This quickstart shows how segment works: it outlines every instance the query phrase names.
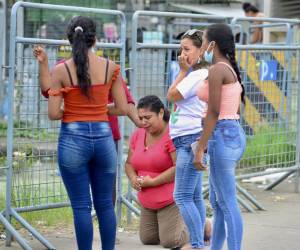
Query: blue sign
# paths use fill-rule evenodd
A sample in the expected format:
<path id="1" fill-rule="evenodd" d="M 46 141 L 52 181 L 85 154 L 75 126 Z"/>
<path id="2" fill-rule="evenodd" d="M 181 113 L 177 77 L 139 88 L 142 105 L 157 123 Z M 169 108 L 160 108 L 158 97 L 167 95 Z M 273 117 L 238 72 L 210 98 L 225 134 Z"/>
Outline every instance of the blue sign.
<path id="1" fill-rule="evenodd" d="M 262 60 L 260 64 L 260 81 L 276 81 L 277 79 L 277 66 L 278 62 L 275 60 L 271 60 L 265 61 L 267 60 Z"/>

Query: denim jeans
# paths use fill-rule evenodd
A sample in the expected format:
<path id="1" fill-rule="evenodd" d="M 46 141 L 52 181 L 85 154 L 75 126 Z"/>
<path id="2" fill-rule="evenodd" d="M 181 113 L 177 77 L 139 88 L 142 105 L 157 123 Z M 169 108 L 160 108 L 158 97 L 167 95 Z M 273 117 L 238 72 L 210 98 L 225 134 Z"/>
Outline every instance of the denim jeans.
<path id="1" fill-rule="evenodd" d="M 204 227 L 206 214 L 204 201 L 202 195 L 202 172 L 196 169 L 193 163 L 194 155 L 192 151 L 191 144 L 197 140 L 201 133 L 197 134 L 187 135 L 174 138 L 173 141 L 176 148 L 176 168 L 175 181 L 174 198 L 189 232 L 190 242 L 192 248 L 204 248 Z"/>
<path id="2" fill-rule="evenodd" d="M 102 245 L 102 250 L 113 250 L 115 247 L 116 221 L 112 199 L 112 194 L 115 176 L 116 172 L 117 158 L 115 145 L 113 140 L 110 125 L 106 122 L 73 122 L 71 123 L 62 123 L 60 133 L 58 147 L 58 162 L 63 181 L 65 186 L 72 206 L 77 244 L 79 250 L 92 250 L 93 232 L 93 227 L 91 214 L 92 204 L 91 195 L 92 193 L 93 203 L 98 219 Z"/>
<path id="3" fill-rule="evenodd" d="M 227 234 L 227 240 L 228 250 L 241 250 L 241 246 L 243 230 L 243 224 L 241 214 L 237 200 L 235 176 L 235 169 L 244 152 L 246 145 L 246 140 L 244 132 L 238 121 L 234 120 L 219 120 L 208 143 L 208 151 L 210 158 L 210 173 L 209 177 L 210 189 L 210 200 L 213 210 L 214 215 L 213 226 L 213 230 L 210 250 L 221 250 Z"/>

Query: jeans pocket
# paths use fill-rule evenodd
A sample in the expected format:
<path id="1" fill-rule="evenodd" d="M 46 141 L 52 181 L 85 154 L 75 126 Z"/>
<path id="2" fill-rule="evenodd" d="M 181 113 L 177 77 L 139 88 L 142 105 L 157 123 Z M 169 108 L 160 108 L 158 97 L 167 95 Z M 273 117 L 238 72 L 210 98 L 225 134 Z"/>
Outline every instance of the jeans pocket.
<path id="1" fill-rule="evenodd" d="M 240 129 L 236 126 L 224 126 L 221 130 L 222 136 L 224 143 L 225 147 L 227 147 L 232 149 L 236 149 L 240 147 L 241 147 L 241 140 L 239 130 Z"/>

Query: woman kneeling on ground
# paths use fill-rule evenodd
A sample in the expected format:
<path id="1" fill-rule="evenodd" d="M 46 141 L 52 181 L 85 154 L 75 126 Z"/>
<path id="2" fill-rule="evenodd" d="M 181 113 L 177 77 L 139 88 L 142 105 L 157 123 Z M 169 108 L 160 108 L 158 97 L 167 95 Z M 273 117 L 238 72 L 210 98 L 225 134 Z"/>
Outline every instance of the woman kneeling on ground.
<path id="1" fill-rule="evenodd" d="M 138 191 L 138 199 L 141 205 L 140 230 L 140 238 L 143 244 L 148 245 L 161 245 L 166 248 L 179 248 L 187 243 L 189 238 L 186 227 L 173 198 L 175 171 L 176 154 L 175 148 L 169 135 L 169 129 L 168 125 L 169 117 L 169 113 L 166 109 L 161 101 L 157 96 L 150 95 L 142 98 L 138 104 L 138 114 L 144 128 L 138 128 L 131 137 L 128 157 L 126 163 L 125 170 L 133 188 Z"/>

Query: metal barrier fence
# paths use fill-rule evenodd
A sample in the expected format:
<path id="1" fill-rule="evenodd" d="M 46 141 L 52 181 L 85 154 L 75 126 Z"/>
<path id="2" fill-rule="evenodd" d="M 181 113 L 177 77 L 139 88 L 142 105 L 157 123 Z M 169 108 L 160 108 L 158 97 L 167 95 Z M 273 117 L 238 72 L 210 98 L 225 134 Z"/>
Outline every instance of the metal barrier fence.
<path id="1" fill-rule="evenodd" d="M 299 170 L 300 131 L 299 122 L 300 116 L 299 103 L 300 79 L 299 64 L 300 48 L 299 44 L 293 45 L 237 45 L 237 60 L 240 67 L 241 75 L 246 91 L 246 104 L 242 111 L 241 122 L 247 134 L 247 150 L 237 169 L 237 178 L 239 179 L 276 173 L 286 173 L 284 177 Z M 148 17 L 164 18 L 170 21 L 169 29 L 179 33 L 193 27 L 205 27 L 211 22 L 227 22 L 227 20 L 221 17 L 181 13 L 159 12 L 138 11 L 133 15 L 132 27 L 131 82 L 132 91 L 137 99 L 147 94 L 154 94 L 160 97 L 166 103 L 166 92 L 176 72 L 177 51 L 180 46 L 169 32 L 168 43 L 137 42 L 137 33 L 140 23 L 140 19 Z M 267 18 L 262 20 L 272 24 L 285 23 L 293 27 L 299 24 L 299 20 Z M 264 209 L 256 200 L 238 184 L 238 190 L 255 206 L 259 209 Z M 239 203 L 249 211 L 254 211 L 240 196 Z M 129 202 L 136 199 L 130 188 L 127 197 Z M 242 29 L 237 19 L 233 19 L 230 25 Z M 299 185 L 295 177 L 295 191 Z M 208 194 L 208 188 L 204 188 L 204 193 Z M 290 37 L 293 31 L 289 29 Z M 179 21 L 180 17 L 185 21 Z"/>
<path id="2" fill-rule="evenodd" d="M 47 116 L 47 100 L 41 96 L 38 79 L 38 65 L 32 54 L 33 44 L 45 44 L 51 67 L 61 58 L 66 56 L 69 52 L 68 42 L 64 40 L 51 39 L 51 37 L 43 38 L 25 37 L 17 32 L 24 21 L 19 22 L 19 15 L 28 9 L 33 10 L 42 10 L 62 16 L 67 13 L 75 14 L 80 13 L 91 17 L 95 20 L 99 20 L 103 15 L 114 16 L 119 20 L 121 38 L 115 43 L 96 43 L 97 52 L 119 63 L 124 74 L 125 66 L 125 56 L 126 22 L 124 14 L 119 11 L 67 6 L 30 3 L 26 2 L 18 2 L 12 7 L 9 61 L 9 83 L 8 87 L 9 111 L 7 126 L 7 148 L 6 199 L 6 206 L 4 211 L 0 213 L 0 222 L 5 225 L 7 232 L 6 245 L 10 246 L 12 235 L 25 250 L 32 249 L 11 224 L 12 216 L 48 249 L 56 249 L 41 234 L 20 216 L 19 212 L 33 211 L 44 209 L 57 208 L 70 205 L 57 169 L 56 150 L 59 123 L 49 121 Z M 119 177 L 122 155 L 122 150 L 119 155 L 118 173 Z M 118 146 L 123 148 L 123 139 Z"/>
<path id="3" fill-rule="evenodd" d="M 239 17 L 237 18 L 233 18 L 230 23 L 233 27 L 237 25 L 241 25 L 242 29 L 240 29 L 240 39 L 239 43 L 242 44 L 244 40 L 246 44 L 250 43 L 251 34 L 256 28 L 260 29 L 263 35 L 263 44 L 277 44 L 284 45 L 299 44 L 299 38 L 297 38 L 297 30 L 299 30 L 299 26 L 300 24 L 298 19 L 271 18 L 261 17 Z M 270 32 L 274 32 L 278 34 L 285 34 L 281 41 L 274 42 L 270 41 Z M 249 25 L 245 25 L 246 22 Z"/>
<path id="4" fill-rule="evenodd" d="M 61 54 L 64 58 L 68 43 L 64 40 L 33 38 L 17 34 L 18 13 L 27 8 L 79 13 L 93 14 L 96 19 L 99 14 L 114 15 L 120 18 L 121 41 L 114 43 L 97 43 L 100 52 L 120 63 L 124 74 L 125 66 L 125 44 L 126 24 L 124 14 L 118 11 L 18 2 L 12 8 L 9 65 L 9 114 L 7 128 L 7 147 L 6 208 L 0 215 L 0 222 L 4 224 L 7 230 L 7 246 L 11 241 L 12 235 L 24 249 L 32 249 L 10 223 L 12 216 L 33 234 L 32 235 L 49 249 L 56 249 L 51 244 L 20 216 L 19 212 L 62 207 L 68 205 L 68 200 L 60 179 L 57 175 L 56 156 L 57 133 L 59 128 L 58 122 L 48 122 L 46 102 L 40 95 L 38 80 L 38 66 L 31 53 L 33 44 L 45 44 L 49 55 L 50 65 L 54 65 Z M 237 170 L 238 178 L 257 176 L 280 172 L 287 172 L 281 179 L 295 172 L 299 173 L 300 133 L 300 102 L 298 101 L 300 93 L 300 67 L 299 63 L 300 45 L 237 45 L 237 57 L 246 91 L 247 101 L 242 113 L 241 121 L 247 134 L 247 150 Z M 130 56 L 130 82 L 133 95 L 137 99 L 147 94 L 156 94 L 166 103 L 166 92 L 175 74 L 173 68 L 176 62 L 179 45 L 171 34 L 175 29 L 183 32 L 189 27 L 206 26 L 210 23 L 219 22 L 228 23 L 226 18 L 207 15 L 180 13 L 138 11 L 133 15 L 132 30 L 132 48 Z M 158 17 L 170 32 L 164 43 L 144 42 L 137 42 L 137 32 L 141 17 L 147 18 Z M 122 172 L 124 136 L 119 143 L 119 151 L 117 193 L 117 210 L 118 220 L 121 216 L 122 203 L 129 208 L 128 216 L 133 212 L 139 215 L 139 209 L 131 202 L 137 199 L 132 193 L 129 185 L 127 195 L 123 193 L 125 189 L 122 182 L 123 170 Z M 263 209 L 242 187 L 238 186 L 239 191 L 259 209 Z M 250 211 L 254 210 L 239 196 L 239 203 Z M 267 19 L 271 23 L 284 23 L 286 19 Z M 242 31 L 242 26 L 234 19 L 230 24 Z M 288 20 L 291 26 L 300 24 L 295 20 Z M 124 130 L 124 122 L 122 118 L 120 123 L 122 134 Z M 298 189 L 298 184 L 295 180 L 295 189 Z M 203 190 L 207 193 L 207 188 Z"/>

